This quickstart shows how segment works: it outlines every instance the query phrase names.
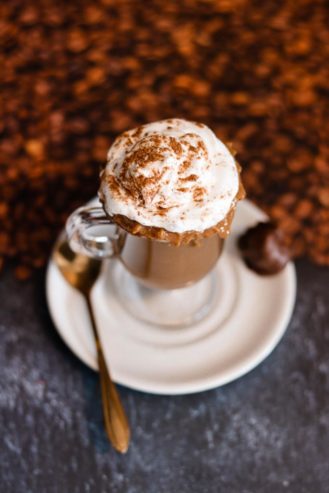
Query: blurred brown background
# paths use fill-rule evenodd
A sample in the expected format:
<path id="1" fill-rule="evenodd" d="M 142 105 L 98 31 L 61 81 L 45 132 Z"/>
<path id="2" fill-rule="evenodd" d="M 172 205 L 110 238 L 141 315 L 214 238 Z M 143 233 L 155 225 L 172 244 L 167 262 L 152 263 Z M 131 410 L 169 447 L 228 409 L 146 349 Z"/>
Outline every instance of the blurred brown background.
<path id="1" fill-rule="evenodd" d="M 329 106 L 329 5 L 326 0 L 272 1 L 249 0 L 171 1 L 104 0 L 71 2 L 39 0 L 33 2 L 10 0 L 0 6 L 0 75 L 1 93 L 0 118 L 0 267 L 6 258 L 13 258 L 17 278 L 27 278 L 34 267 L 42 266 L 47 258 L 51 244 L 69 212 L 97 193 L 99 166 L 105 162 L 107 148 L 118 133 L 142 123 L 175 116 L 198 120 L 207 124 L 224 140 L 233 142 L 244 170 L 244 180 L 249 196 L 279 222 L 289 236 L 295 255 L 306 255 L 319 264 L 329 264 L 329 138 L 328 126 Z"/>

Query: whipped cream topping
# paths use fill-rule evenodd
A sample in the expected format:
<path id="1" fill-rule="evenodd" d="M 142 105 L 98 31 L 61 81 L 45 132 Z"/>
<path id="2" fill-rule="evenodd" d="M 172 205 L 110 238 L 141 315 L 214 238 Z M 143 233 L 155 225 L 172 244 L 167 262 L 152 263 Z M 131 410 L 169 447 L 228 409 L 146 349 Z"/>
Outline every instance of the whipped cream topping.
<path id="1" fill-rule="evenodd" d="M 108 152 L 107 163 L 101 175 L 100 195 L 107 213 L 112 216 L 117 214 L 122 215 L 143 225 L 162 228 L 170 232 L 202 231 L 215 225 L 223 219 L 234 205 L 239 188 L 239 174 L 234 158 L 227 148 L 206 125 L 178 119 L 169 119 L 148 124 L 125 132 L 116 139 Z"/>

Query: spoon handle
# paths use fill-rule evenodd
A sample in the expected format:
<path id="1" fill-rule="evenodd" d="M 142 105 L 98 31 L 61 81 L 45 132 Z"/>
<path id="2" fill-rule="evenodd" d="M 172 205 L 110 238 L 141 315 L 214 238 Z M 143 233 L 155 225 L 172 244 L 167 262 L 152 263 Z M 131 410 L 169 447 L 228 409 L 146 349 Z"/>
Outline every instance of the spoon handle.
<path id="1" fill-rule="evenodd" d="M 127 418 L 115 385 L 112 380 L 106 364 L 98 333 L 92 306 L 89 295 L 87 295 L 86 300 L 96 344 L 98 362 L 101 388 L 104 421 L 107 434 L 113 446 L 118 452 L 125 453 L 128 449 L 130 438 L 130 430 Z"/>

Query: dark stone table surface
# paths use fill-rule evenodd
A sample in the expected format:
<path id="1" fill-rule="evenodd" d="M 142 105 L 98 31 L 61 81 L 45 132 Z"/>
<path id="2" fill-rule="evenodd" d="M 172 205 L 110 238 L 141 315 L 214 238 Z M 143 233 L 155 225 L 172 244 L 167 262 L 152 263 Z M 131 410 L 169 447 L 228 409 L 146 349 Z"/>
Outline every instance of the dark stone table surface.
<path id="1" fill-rule="evenodd" d="M 44 292 L 44 278 L 42 273 L 35 274 L 33 279 L 24 283 L 16 281 L 9 269 L 0 276 L 0 354 L 1 376 L 0 401 L 1 437 L 0 458 L 0 493 L 82 493 L 86 492 L 135 493 L 253 493 L 257 492 L 324 493 L 329 491 L 329 270 L 304 261 L 297 261 L 298 293 L 294 315 L 285 336 L 273 353 L 257 368 L 242 378 L 221 388 L 193 395 L 170 397 L 150 395 L 119 387 L 133 430 L 131 448 L 125 456 L 118 455 L 110 447 L 104 434 L 97 375 L 81 363 L 66 347 L 57 334 L 48 315 Z"/>

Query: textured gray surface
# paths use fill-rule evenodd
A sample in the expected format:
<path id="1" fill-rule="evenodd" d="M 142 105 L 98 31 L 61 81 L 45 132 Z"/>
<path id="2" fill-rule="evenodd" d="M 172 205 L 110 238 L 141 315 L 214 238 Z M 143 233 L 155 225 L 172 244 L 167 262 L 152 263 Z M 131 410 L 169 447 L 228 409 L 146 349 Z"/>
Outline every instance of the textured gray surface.
<path id="1" fill-rule="evenodd" d="M 221 493 L 287 492 L 292 493 L 329 492 L 329 300 L 328 296 L 329 272 L 303 261 L 298 263 L 298 298 L 293 319 L 283 340 L 268 359 L 245 377 L 222 388 L 194 395 L 177 397 L 159 397 L 119 388 L 133 429 L 133 440 L 127 456 L 119 456 L 110 448 L 104 435 L 97 377 L 71 354 L 58 337 L 49 318 L 45 304 L 42 275 L 27 283 L 17 283 L 9 271 L 0 277 L 0 354 L 1 376 L 0 401 L 1 442 L 0 453 L 0 493 L 82 493 L 86 492 L 165 493 Z"/>

